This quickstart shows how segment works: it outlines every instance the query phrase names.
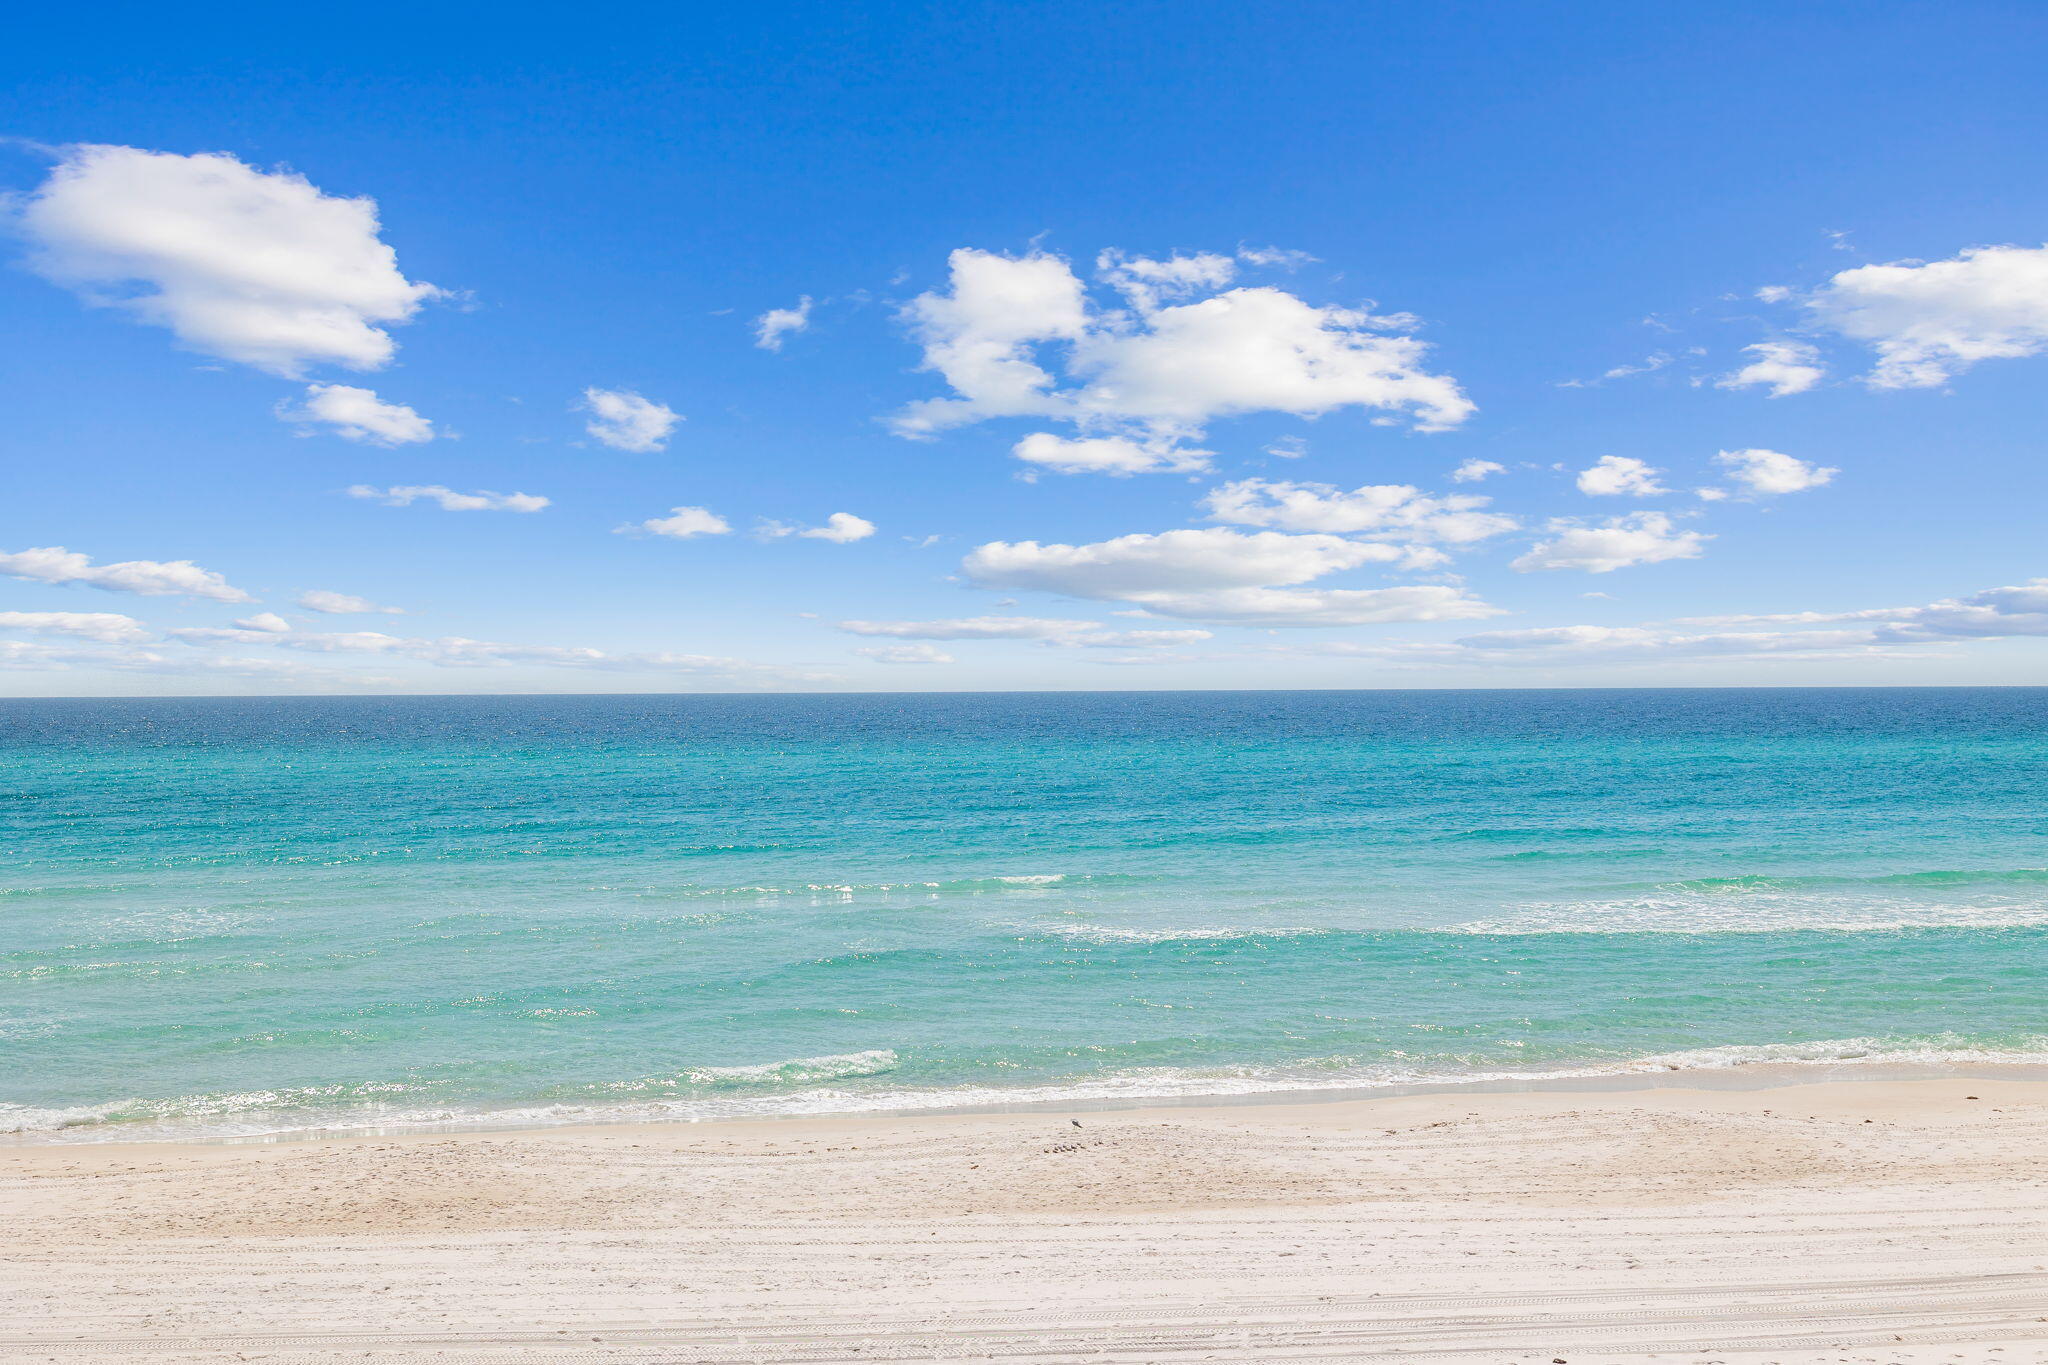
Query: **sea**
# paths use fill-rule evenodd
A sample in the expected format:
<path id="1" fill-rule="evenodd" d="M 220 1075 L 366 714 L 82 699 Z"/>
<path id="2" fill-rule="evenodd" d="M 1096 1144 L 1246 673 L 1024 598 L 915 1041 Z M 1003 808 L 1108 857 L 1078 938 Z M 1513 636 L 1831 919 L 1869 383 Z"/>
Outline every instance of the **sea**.
<path id="1" fill-rule="evenodd" d="M 1800 1073 L 2048 1062 L 2048 689 L 1891 688 L 8 700 L 0 708 L 0 1141 L 24 1142 L 263 1137 L 324 1132 L 1133 1102 L 1784 1069 Z"/>

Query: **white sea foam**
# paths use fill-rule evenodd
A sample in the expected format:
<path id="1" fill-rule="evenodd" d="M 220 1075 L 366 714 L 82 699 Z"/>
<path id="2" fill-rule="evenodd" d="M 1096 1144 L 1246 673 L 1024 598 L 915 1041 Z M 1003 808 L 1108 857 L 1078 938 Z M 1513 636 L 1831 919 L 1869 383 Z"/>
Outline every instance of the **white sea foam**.
<path id="1" fill-rule="evenodd" d="M 688 1080 L 698 1084 L 803 1084 L 883 1074 L 896 1069 L 899 1056 L 892 1050 L 881 1049 L 853 1053 L 794 1059 L 749 1065 L 695 1067 L 685 1073 Z"/>
<path id="2" fill-rule="evenodd" d="M 2048 927 L 2048 903 L 2036 898 L 1987 898 L 1976 903 L 1936 904 L 1882 896 L 1751 890 L 1739 894 L 1699 892 L 1605 900 L 1532 903 L 1509 912 L 1446 926 L 1446 932 L 1502 935 L 1664 933 L 1682 934 L 1787 932 L 1791 931 L 1878 932 L 1933 928 L 1994 929 Z"/>
<path id="3" fill-rule="evenodd" d="M 701 1121 L 1062 1105 L 1108 1105 L 1303 1093 L 1358 1092 L 1461 1086 L 1484 1088 L 1748 1068 L 1809 1078 L 1830 1073 L 1991 1066 L 2048 1067 L 2048 1035 L 2008 1048 L 1984 1048 L 1954 1036 L 1916 1039 L 1852 1038 L 1776 1044 L 1733 1045 L 1574 1065 L 1512 1069 L 1436 1067 L 1388 1062 L 1358 1064 L 1336 1059 L 1269 1067 L 1137 1068 L 1068 1081 L 1016 1086 L 903 1087 L 814 1084 L 777 1093 L 660 1096 L 682 1086 L 659 1078 L 596 1087 L 619 1098 L 483 1109 L 413 1103 L 352 1103 L 316 1112 L 278 1105 L 287 1094 L 271 1092 L 45 1110 L 0 1104 L 0 1131 L 20 1141 L 159 1141 L 215 1137 L 264 1138 L 342 1132 L 382 1133 L 646 1121 Z M 894 1053 L 880 1051 L 700 1071 L 771 1085 L 788 1082 L 791 1068 L 848 1068 L 820 1080 L 842 1082 L 885 1073 L 896 1065 Z M 290 1092 L 302 1100 L 315 1091 Z"/>
<path id="4" fill-rule="evenodd" d="M 1295 926 L 1256 927 L 1238 926 L 1148 928 L 1071 922 L 1050 921 L 1014 927 L 1036 934 L 1048 935 L 1073 941 L 1101 944 L 1144 944 L 1178 942 L 1223 941 L 1263 938 L 1314 936 L 1333 932 L 1326 929 Z"/>
<path id="5" fill-rule="evenodd" d="M 660 899 L 773 898 L 830 896 L 843 900 L 856 896 L 913 893 L 937 894 L 1025 889 L 1096 880 L 1084 874 L 1040 873 L 893 882 L 823 882 L 794 885 L 749 884 L 726 886 L 691 886 L 663 888 Z"/>

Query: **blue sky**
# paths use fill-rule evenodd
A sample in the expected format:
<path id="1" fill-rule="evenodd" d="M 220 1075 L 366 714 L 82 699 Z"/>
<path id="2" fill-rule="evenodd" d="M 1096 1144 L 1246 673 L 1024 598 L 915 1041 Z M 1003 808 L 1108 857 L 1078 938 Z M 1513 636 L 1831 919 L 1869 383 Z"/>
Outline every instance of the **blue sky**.
<path id="1" fill-rule="evenodd" d="M 346 25 L 267 12 L 36 14 L 5 57 L 0 460 L 0 694 L 2039 683 L 2048 648 L 2042 395 L 2048 393 L 2047 16 L 2034 4 L 1957 5 L 1164 5 L 647 7 L 591 23 L 555 12 L 361 8 Z M 803 314 L 763 346 L 773 309 Z"/>

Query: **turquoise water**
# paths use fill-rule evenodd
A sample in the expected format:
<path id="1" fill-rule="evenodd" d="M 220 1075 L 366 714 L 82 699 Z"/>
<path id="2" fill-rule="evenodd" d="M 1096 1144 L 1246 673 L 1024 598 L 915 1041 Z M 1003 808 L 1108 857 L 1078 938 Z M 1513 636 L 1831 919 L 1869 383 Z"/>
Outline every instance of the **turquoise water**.
<path id="1" fill-rule="evenodd" d="M 73 1140 L 391 1124 L 839 1111 L 1069 1097 L 1146 1097 L 1793 1061 L 2048 1058 L 2048 690 L 1800 690 L 0 701 L 0 1131 Z"/>

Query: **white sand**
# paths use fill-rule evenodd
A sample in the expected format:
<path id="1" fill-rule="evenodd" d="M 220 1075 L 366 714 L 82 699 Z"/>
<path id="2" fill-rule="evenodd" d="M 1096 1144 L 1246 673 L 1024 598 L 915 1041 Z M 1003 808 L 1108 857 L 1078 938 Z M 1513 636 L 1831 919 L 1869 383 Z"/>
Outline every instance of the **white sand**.
<path id="1" fill-rule="evenodd" d="M 648 1126 L 238 1145 L 0 1148 L 0 1361 L 207 1361 L 1064 1361 L 1793 1362 L 2048 1362 L 2048 1083 L 2018 1079 L 1834 1082 L 1762 1089 L 1460 1095 L 1130 1112 Z"/>

